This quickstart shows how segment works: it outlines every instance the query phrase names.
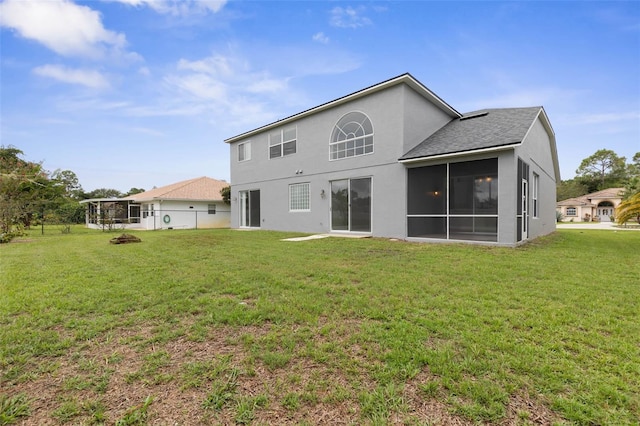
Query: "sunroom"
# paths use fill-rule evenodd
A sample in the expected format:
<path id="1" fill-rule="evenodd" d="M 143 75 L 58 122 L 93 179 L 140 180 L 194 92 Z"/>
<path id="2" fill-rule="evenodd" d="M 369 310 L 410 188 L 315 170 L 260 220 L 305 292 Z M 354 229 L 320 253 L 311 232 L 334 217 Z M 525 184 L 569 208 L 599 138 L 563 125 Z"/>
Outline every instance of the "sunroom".
<path id="1" fill-rule="evenodd" d="M 474 161 L 451 162 L 408 169 L 407 222 L 407 237 L 418 238 L 494 242 L 498 242 L 498 158 L 492 158 Z"/>

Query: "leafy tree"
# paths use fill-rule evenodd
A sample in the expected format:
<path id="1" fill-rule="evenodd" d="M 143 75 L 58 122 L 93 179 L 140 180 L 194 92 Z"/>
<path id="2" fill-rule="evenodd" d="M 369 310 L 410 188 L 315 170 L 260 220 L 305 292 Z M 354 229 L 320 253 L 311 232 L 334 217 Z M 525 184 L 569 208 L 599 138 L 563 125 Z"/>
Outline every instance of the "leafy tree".
<path id="1" fill-rule="evenodd" d="M 99 188 L 89 192 L 83 194 L 85 199 L 109 198 L 120 198 L 124 195 L 119 191 L 115 189 L 107 188 Z"/>
<path id="2" fill-rule="evenodd" d="M 627 166 L 628 181 L 625 186 L 625 199 L 629 198 L 640 191 L 640 152 L 638 152 L 633 156 L 632 163 Z"/>
<path id="3" fill-rule="evenodd" d="M 584 159 L 576 171 L 579 181 L 588 187 L 588 192 L 592 192 L 614 186 L 622 185 L 627 175 L 626 157 L 619 157 L 614 151 L 605 149 L 600 149 L 590 156 Z"/>
<path id="4" fill-rule="evenodd" d="M 640 225 L 640 192 L 638 192 L 623 201 L 616 209 L 616 219 L 619 223 L 623 224 L 630 220 L 636 220 Z"/>
<path id="5" fill-rule="evenodd" d="M 51 180 L 61 185 L 67 198 L 78 200 L 82 199 L 83 192 L 82 187 L 79 182 L 77 175 L 72 171 L 68 170 L 64 170 L 56 169 L 51 175 Z"/>
<path id="6" fill-rule="evenodd" d="M 230 186 L 225 186 L 227 187 L 222 188 L 220 192 L 221 195 L 224 203 L 229 204 L 230 204 L 231 190 Z"/>
<path id="7" fill-rule="evenodd" d="M 22 160 L 23 152 L 14 146 L 0 146 L 0 233 L 8 234 L 14 231 L 18 232 L 22 226 L 30 227 L 34 211 L 41 211 L 44 206 L 60 194 L 60 187 L 49 180 L 47 172 L 43 169 L 41 164 Z"/>
<path id="8" fill-rule="evenodd" d="M 9 240 L 14 236 L 20 234 L 22 229 L 31 225 L 34 218 L 38 217 L 42 220 L 46 217 L 55 219 L 57 223 L 70 224 L 84 221 L 84 208 L 77 202 L 82 194 L 82 189 L 75 173 L 69 170 L 56 170 L 51 174 L 43 168 L 41 164 L 24 160 L 23 151 L 13 146 L 0 146 L 0 234 L 5 234 L 0 240 Z"/>
<path id="9" fill-rule="evenodd" d="M 128 196 L 136 194 L 145 192 L 145 189 L 132 187 L 125 195 L 126 196 Z"/>
<path id="10" fill-rule="evenodd" d="M 588 193 L 588 186 L 576 179 L 571 179 L 562 181 L 557 185 L 557 201 L 565 200 L 571 198 L 579 197 Z"/>

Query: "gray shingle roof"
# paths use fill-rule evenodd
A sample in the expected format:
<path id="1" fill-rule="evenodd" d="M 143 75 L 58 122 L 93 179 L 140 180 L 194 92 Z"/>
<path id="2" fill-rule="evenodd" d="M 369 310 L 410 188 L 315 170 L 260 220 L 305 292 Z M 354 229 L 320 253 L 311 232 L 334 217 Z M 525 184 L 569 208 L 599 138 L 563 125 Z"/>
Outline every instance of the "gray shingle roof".
<path id="1" fill-rule="evenodd" d="M 522 108 L 487 109 L 464 114 L 461 118 L 452 119 L 449 123 L 402 156 L 400 160 L 416 159 L 446 154 L 459 153 L 516 144 L 522 141 L 541 110 L 541 106 Z"/>

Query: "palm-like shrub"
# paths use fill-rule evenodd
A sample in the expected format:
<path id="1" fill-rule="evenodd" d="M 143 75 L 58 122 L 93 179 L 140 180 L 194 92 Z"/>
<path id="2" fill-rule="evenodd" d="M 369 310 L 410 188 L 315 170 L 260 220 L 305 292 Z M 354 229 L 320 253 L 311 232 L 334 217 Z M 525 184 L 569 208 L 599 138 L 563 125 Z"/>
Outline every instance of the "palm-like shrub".
<path id="1" fill-rule="evenodd" d="M 616 218 L 619 224 L 623 224 L 630 220 L 636 220 L 640 225 L 640 191 L 625 200 L 616 208 Z"/>

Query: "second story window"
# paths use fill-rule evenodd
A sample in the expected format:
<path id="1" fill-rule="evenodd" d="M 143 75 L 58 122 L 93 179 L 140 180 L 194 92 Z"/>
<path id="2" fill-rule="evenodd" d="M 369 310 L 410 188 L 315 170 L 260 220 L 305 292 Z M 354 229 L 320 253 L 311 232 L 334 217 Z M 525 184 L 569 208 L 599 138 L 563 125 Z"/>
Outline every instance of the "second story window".
<path id="1" fill-rule="evenodd" d="M 243 142 L 245 143 L 240 143 L 238 146 L 238 160 L 239 162 L 246 161 L 251 159 L 251 143 L 249 142 Z"/>
<path id="2" fill-rule="evenodd" d="M 296 148 L 297 130 L 295 126 L 293 127 L 285 128 L 274 131 L 269 134 L 269 158 L 271 159 L 285 156 L 296 153 Z"/>
<path id="3" fill-rule="evenodd" d="M 330 145 L 330 160 L 334 160 L 373 153 L 373 129 L 371 121 L 363 112 L 353 111 L 343 116 L 335 126 L 332 135 Z"/>

